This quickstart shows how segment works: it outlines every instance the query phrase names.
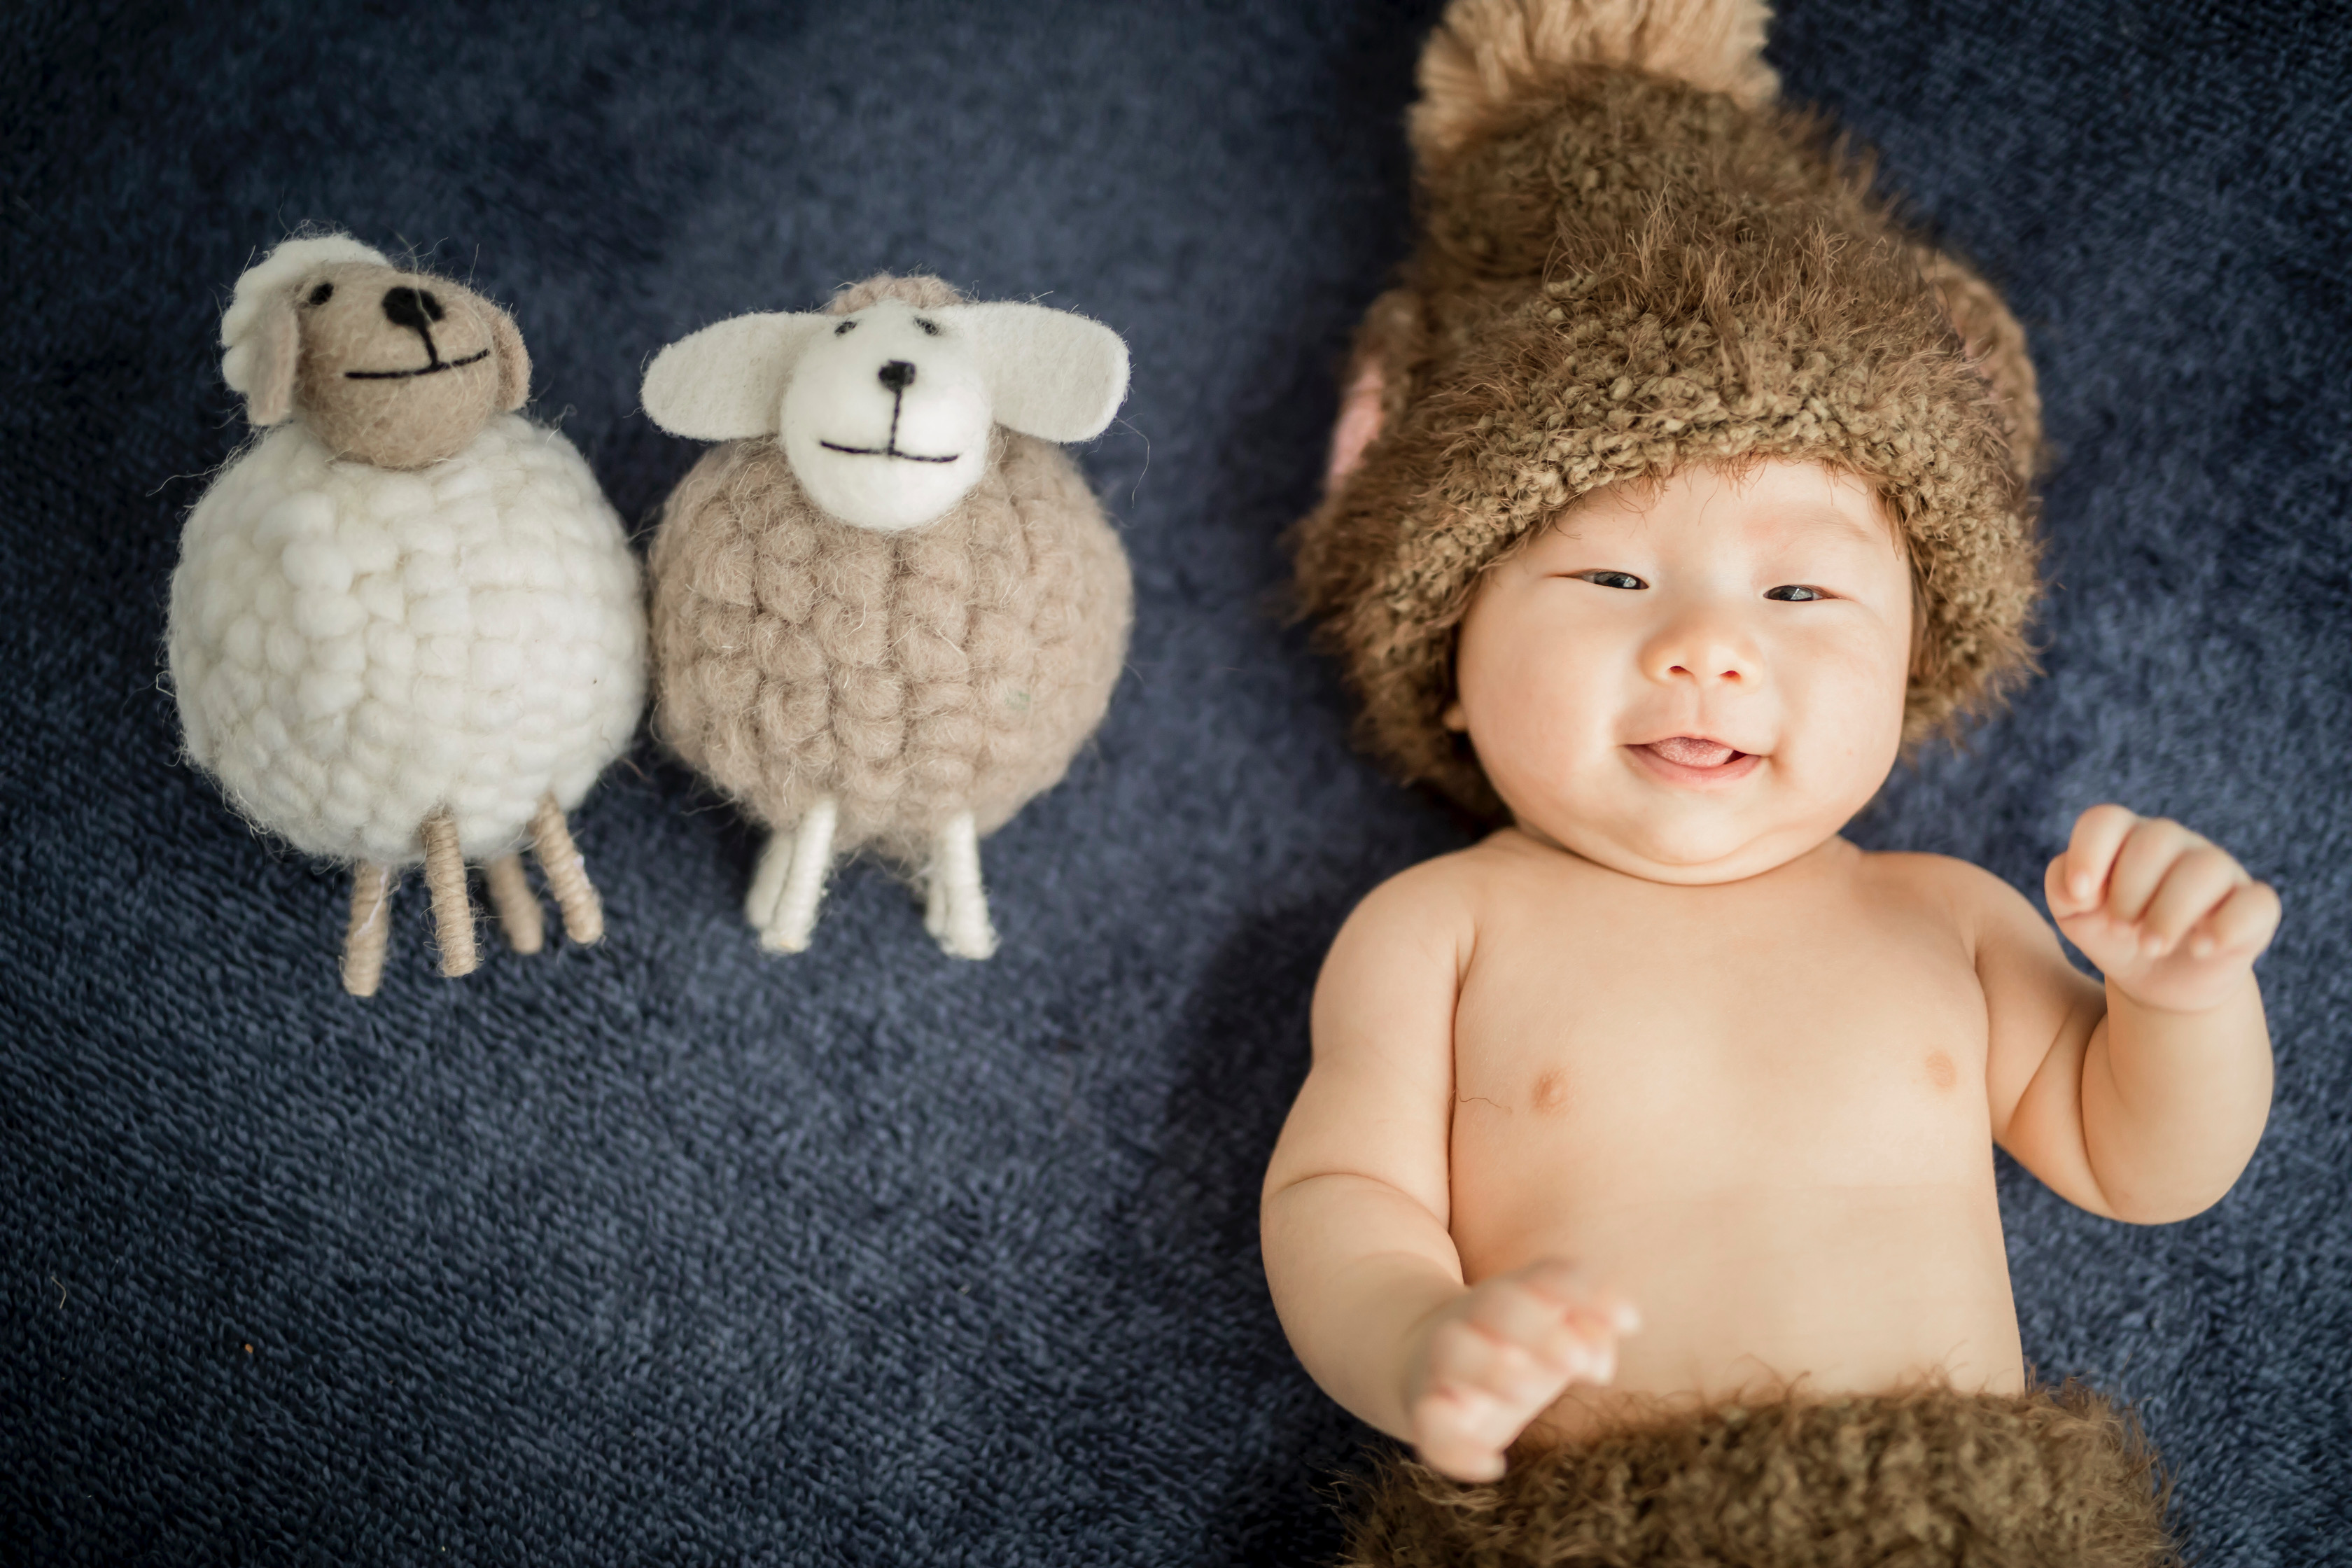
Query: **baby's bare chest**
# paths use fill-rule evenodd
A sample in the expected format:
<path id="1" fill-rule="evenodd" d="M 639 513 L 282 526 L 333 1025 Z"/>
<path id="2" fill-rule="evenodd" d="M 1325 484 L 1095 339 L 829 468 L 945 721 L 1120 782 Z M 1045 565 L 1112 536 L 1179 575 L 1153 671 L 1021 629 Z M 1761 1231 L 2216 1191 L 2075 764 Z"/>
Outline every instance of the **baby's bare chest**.
<path id="1" fill-rule="evenodd" d="M 1941 1183 L 1989 1172 L 1989 1128 L 1983 1085 L 1986 1006 L 1968 948 L 1935 910 L 1892 899 L 1721 896 L 1723 889 L 1665 889 L 1612 905 L 1573 900 L 1504 911 L 1521 916 L 1484 929 L 1456 1009 L 1455 1036 L 1455 1167 L 1489 1165 L 1586 1175 L 1663 1172 L 1667 1184 L 1701 1188 L 1757 1179 L 1799 1186 Z"/>

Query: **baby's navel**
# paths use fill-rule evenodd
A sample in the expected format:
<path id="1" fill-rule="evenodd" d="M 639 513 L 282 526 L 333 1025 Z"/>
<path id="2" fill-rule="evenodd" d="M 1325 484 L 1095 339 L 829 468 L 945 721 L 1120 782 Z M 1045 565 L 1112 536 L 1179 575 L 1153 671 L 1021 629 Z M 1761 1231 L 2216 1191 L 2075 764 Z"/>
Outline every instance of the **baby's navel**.
<path id="1" fill-rule="evenodd" d="M 1561 1069 L 1554 1068 L 1543 1072 L 1535 1081 L 1531 1097 L 1533 1108 L 1540 1113 L 1556 1114 L 1564 1108 L 1568 1096 L 1566 1075 Z"/>
<path id="2" fill-rule="evenodd" d="M 1957 1069 L 1951 1057 L 1941 1051 L 1935 1051 L 1927 1057 L 1925 1064 L 1927 1076 L 1936 1088 L 1942 1091 L 1953 1089 L 1958 1078 Z"/>

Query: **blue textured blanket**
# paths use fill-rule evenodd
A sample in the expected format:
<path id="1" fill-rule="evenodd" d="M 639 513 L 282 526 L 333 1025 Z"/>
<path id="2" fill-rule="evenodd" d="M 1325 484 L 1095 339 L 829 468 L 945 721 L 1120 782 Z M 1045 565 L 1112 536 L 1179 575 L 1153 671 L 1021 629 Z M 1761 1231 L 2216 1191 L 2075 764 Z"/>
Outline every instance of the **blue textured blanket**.
<path id="1" fill-rule="evenodd" d="M 1272 611 L 1282 529 L 1311 501 L 1347 334 L 1408 237 L 1401 112 L 1432 5 L 83 5 L 37 0 L 0 21 L 0 1553 L 78 1563 L 1311 1563 L 1338 1548 L 1325 1489 L 1365 1438 L 1297 1370 L 1267 1303 L 1255 1248 L 1255 1182 L 1305 1061 L 1304 1001 L 1324 945 L 1356 897 L 1460 830 L 1349 753 L 1335 679 Z M 1123 421 L 1083 455 L 1135 558 L 1139 605 L 1129 675 L 1073 774 L 985 847 L 1003 952 L 980 966 L 940 957 L 907 890 L 872 865 L 846 871 L 806 956 L 763 959 L 739 915 L 754 837 L 645 742 L 574 816 L 611 921 L 607 942 L 438 979 L 420 889 L 404 890 L 383 994 L 351 1001 L 334 970 L 346 882 L 252 837 L 184 765 L 160 668 L 164 596 L 184 512 L 243 434 L 213 343 L 227 288 L 252 255 L 307 219 L 426 255 L 514 308 L 536 361 L 537 411 L 560 419 L 635 525 L 696 456 L 634 411 L 646 357 L 721 315 L 801 307 L 875 269 L 935 269 L 982 299 L 1046 295 L 1125 333 L 1137 372 Z M 2352 1122 L 2347 1122 L 2352 730 L 2352 31 L 2317 5 L 1789 2 L 1770 51 L 1790 86 L 1873 141 L 1923 217 L 2005 287 L 2035 341 L 2060 464 L 2048 487 L 2047 675 L 1972 745 L 1896 777 L 1859 837 L 1969 856 L 2030 890 L 2077 809 L 2103 797 L 2187 819 L 2282 889 L 2287 922 L 2263 970 L 2281 1068 L 2271 1131 L 2237 1190 L 2191 1223 L 2137 1230 L 2075 1213 L 2004 1163 L 2000 1184 L 2029 1354 L 2134 1397 L 2178 1470 L 2177 1512 L 2201 1563 L 2244 1567 L 2352 1560 Z"/>

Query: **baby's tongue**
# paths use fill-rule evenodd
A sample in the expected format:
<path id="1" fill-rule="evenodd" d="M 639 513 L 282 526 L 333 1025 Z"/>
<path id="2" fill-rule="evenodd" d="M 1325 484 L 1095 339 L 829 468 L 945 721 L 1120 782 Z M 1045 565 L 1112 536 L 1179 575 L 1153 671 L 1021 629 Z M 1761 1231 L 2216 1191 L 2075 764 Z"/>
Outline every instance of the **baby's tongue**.
<path id="1" fill-rule="evenodd" d="M 1675 737 L 1650 743 L 1650 749 L 1671 762 L 1690 767 L 1710 768 L 1721 765 L 1736 754 L 1733 747 L 1717 742 L 1691 737 Z"/>

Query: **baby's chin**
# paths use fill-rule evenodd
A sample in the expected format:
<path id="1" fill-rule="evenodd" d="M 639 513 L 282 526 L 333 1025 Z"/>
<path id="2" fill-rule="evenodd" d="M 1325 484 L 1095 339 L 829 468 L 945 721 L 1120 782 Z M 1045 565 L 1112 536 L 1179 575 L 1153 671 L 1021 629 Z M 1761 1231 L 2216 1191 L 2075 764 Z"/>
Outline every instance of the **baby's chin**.
<path id="1" fill-rule="evenodd" d="M 1513 814 L 1520 830 L 1613 871 L 1671 885 L 1700 886 L 1744 880 L 1792 862 L 1832 839 L 1843 823 L 1816 820 L 1747 822 L 1729 813 L 1689 814 L 1665 820 L 1645 816 L 1612 819 L 1541 809 Z"/>

